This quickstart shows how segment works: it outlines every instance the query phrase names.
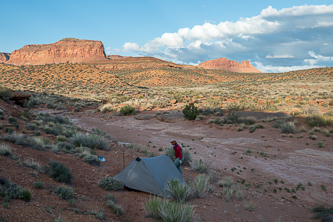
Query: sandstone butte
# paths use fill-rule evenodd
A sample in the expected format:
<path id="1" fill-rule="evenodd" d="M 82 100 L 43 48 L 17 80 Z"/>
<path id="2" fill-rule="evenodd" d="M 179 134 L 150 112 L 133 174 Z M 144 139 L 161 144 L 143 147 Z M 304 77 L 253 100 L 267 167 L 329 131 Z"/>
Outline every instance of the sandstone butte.
<path id="1" fill-rule="evenodd" d="M 225 59 L 227 58 L 218 58 L 220 59 L 209 60 L 199 64 L 198 67 L 201 67 L 207 69 L 212 69 L 223 70 L 241 73 L 262 73 L 262 72 L 258 70 L 247 61 L 241 61 L 241 63 L 239 65 L 236 61 Z"/>
<path id="2" fill-rule="evenodd" d="M 4 53 L 0 52 L 0 63 L 2 63 L 8 61 L 10 57 L 10 53 Z"/>
<path id="3" fill-rule="evenodd" d="M 18 50 L 13 51 L 10 55 L 8 60 L 4 62 L 8 64 L 19 65 L 41 65 L 55 63 L 77 63 L 100 60 L 107 60 L 104 49 L 104 47 L 101 41 L 83 40 L 72 38 L 66 38 L 52 44 L 27 45 Z"/>

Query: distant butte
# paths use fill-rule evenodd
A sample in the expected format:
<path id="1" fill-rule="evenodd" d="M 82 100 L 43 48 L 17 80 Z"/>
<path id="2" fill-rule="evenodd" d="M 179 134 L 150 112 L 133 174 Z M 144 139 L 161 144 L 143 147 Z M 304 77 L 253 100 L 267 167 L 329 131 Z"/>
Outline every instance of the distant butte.
<path id="1" fill-rule="evenodd" d="M 27 45 L 18 50 L 16 50 L 11 53 L 8 61 L 5 61 L 5 63 L 16 65 L 41 65 L 55 63 L 77 63 L 94 61 L 99 60 L 108 60 L 105 54 L 104 47 L 101 41 L 83 40 L 72 38 L 66 38 L 52 44 Z"/>
<path id="2" fill-rule="evenodd" d="M 241 73 L 262 73 L 262 72 L 258 70 L 247 61 L 241 61 L 241 63 L 239 65 L 236 61 L 225 59 L 227 58 L 218 58 L 220 59 L 209 60 L 199 64 L 198 67 L 204 68 L 207 69 L 212 69 L 223 70 Z"/>

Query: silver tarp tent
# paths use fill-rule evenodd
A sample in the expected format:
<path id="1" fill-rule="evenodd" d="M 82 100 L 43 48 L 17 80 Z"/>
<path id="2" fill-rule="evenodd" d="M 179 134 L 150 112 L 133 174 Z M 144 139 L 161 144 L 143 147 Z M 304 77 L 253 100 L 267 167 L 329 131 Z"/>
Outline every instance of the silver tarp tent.
<path id="1" fill-rule="evenodd" d="M 164 196 L 164 189 L 167 182 L 170 178 L 177 179 L 182 183 L 185 183 L 184 179 L 172 161 L 167 155 L 148 158 L 137 158 L 130 163 L 124 170 L 113 178 L 123 181 L 125 186 L 129 188 L 142 191 L 160 196 Z"/>

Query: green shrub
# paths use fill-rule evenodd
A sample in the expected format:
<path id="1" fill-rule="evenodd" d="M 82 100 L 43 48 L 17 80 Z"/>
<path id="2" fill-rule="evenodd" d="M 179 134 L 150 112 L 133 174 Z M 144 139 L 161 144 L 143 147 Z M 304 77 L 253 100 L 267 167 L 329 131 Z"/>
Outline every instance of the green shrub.
<path id="1" fill-rule="evenodd" d="M 118 214 L 118 216 L 123 214 L 123 208 L 119 205 L 115 204 L 114 201 L 110 200 L 109 199 L 106 203 L 114 212 L 117 216 Z"/>
<path id="2" fill-rule="evenodd" d="M 72 198 L 73 198 L 74 194 L 73 189 L 70 187 L 62 186 L 60 186 L 54 190 L 53 193 L 57 195 L 58 197 L 59 195 L 59 198 L 68 200 Z"/>
<path id="3" fill-rule="evenodd" d="M 58 142 L 56 145 L 58 149 L 64 152 L 65 153 L 75 153 L 76 151 L 75 146 L 72 144 L 70 144 L 66 142 Z"/>
<path id="4" fill-rule="evenodd" d="M 114 179 L 116 178 L 109 177 L 105 177 L 99 182 L 99 186 L 105 190 L 109 191 L 112 190 L 116 190 L 114 191 L 121 190 L 122 190 L 124 186 L 124 183 L 120 180 Z"/>
<path id="5" fill-rule="evenodd" d="M 94 155 L 86 155 L 85 157 L 84 155 L 83 161 L 89 163 L 91 165 L 93 165 L 100 166 L 101 160 L 97 157 Z"/>
<path id="6" fill-rule="evenodd" d="M 182 222 L 191 222 L 194 216 L 194 212 L 190 204 L 172 203 L 173 202 L 170 203 L 166 201 L 165 201 L 160 205 L 159 212 L 159 213 L 162 219 L 162 221 L 171 222 L 181 221 Z"/>
<path id="7" fill-rule="evenodd" d="M 314 215 L 313 219 L 321 219 L 322 222 L 331 222 L 333 217 L 333 207 L 330 207 L 320 206 L 312 209 L 312 213 L 315 213 L 315 217 Z"/>
<path id="8" fill-rule="evenodd" d="M 88 147 L 94 149 L 109 150 L 109 142 L 102 136 L 95 134 L 85 134 L 77 133 L 69 140 L 77 147 L 81 146 Z"/>
<path id="9" fill-rule="evenodd" d="M 21 198 L 22 196 L 22 190 L 20 186 L 13 183 L 9 181 L 5 178 L 4 177 L 0 177 L 0 194 L 1 196 L 5 196 L 5 201 L 7 202 L 11 199 L 17 198 Z"/>
<path id="10" fill-rule="evenodd" d="M 41 189 L 45 186 L 44 185 L 42 182 L 38 181 L 39 182 L 35 182 L 33 185 L 35 189 Z"/>
<path id="11" fill-rule="evenodd" d="M 161 217 L 159 211 L 162 204 L 162 202 L 166 202 L 168 201 L 159 197 L 154 196 L 152 197 L 151 197 L 147 200 L 144 202 L 144 206 L 146 214 L 146 217 L 150 217 L 156 219 L 160 219 Z"/>
<path id="12" fill-rule="evenodd" d="M 326 118 L 322 115 L 318 114 L 314 114 L 306 117 L 305 122 L 310 126 L 324 127 L 333 125 L 333 119 L 329 117 Z"/>
<path id="13" fill-rule="evenodd" d="M 121 107 L 120 112 L 121 115 L 126 116 L 131 114 L 134 113 L 135 109 L 136 108 L 134 108 L 129 105 L 124 105 L 126 106 Z"/>
<path id="14" fill-rule="evenodd" d="M 218 185 L 221 187 L 226 187 L 226 188 L 230 187 L 233 183 L 233 181 L 229 176 L 228 178 L 227 176 L 223 178 L 218 181 Z"/>
<path id="15" fill-rule="evenodd" d="M 27 190 L 23 190 L 21 194 L 22 195 L 22 199 L 27 202 L 30 202 L 32 196 L 31 192 Z"/>
<path id="16" fill-rule="evenodd" d="M 323 142 L 319 142 L 316 144 L 318 148 L 320 148 L 324 147 L 324 143 Z"/>
<path id="17" fill-rule="evenodd" d="M 12 98 L 12 94 L 11 90 L 8 89 L 8 88 L 1 86 L 0 87 L 0 98 L 8 103 L 10 102 L 8 101 Z"/>
<path id="18" fill-rule="evenodd" d="M 284 124 L 280 125 L 280 129 L 281 133 L 293 133 L 295 129 L 295 126 L 293 122 L 290 122 L 286 123 L 282 123 Z"/>
<path id="19" fill-rule="evenodd" d="M 25 125 L 25 127 L 26 129 L 31 131 L 36 129 L 36 126 L 33 124 L 27 124 L 29 125 Z"/>
<path id="20" fill-rule="evenodd" d="M 198 107 L 195 107 L 194 103 L 189 103 L 191 104 L 186 105 L 182 112 L 183 112 L 185 118 L 189 120 L 195 120 L 195 118 L 196 118 L 198 114 L 199 116 L 199 112 L 197 108 Z"/>
<path id="21" fill-rule="evenodd" d="M 0 155 L 5 156 L 12 156 L 11 150 L 11 146 L 10 148 L 7 144 L 1 144 L 0 147 Z"/>
<path id="22" fill-rule="evenodd" d="M 18 123 L 16 118 L 14 117 L 9 117 L 8 120 L 9 123 L 14 124 Z"/>
<path id="23" fill-rule="evenodd" d="M 248 128 L 250 133 L 253 133 L 256 129 L 257 128 L 253 125 L 250 125 L 252 126 L 248 126 L 250 127 Z"/>
<path id="24" fill-rule="evenodd" d="M 190 199 L 192 195 L 192 193 L 190 187 L 185 183 L 181 184 L 178 179 L 169 179 L 165 187 L 165 195 L 169 198 L 177 202 L 184 202 Z"/>
<path id="25" fill-rule="evenodd" d="M 208 191 L 208 179 L 207 179 L 205 174 L 200 174 L 202 175 L 197 176 L 194 181 L 193 181 L 191 185 L 192 189 L 192 193 L 194 197 L 199 198 L 203 197 Z"/>
<path id="26" fill-rule="evenodd" d="M 69 169 L 63 164 L 59 162 L 53 161 L 49 161 L 48 164 L 48 166 L 44 166 L 43 169 L 43 171 L 55 180 L 55 181 L 62 182 L 69 184 L 70 184 L 73 178 L 73 177 Z"/>
<path id="27" fill-rule="evenodd" d="M 205 161 L 207 160 L 203 161 L 202 159 L 198 160 L 193 160 L 191 164 L 189 165 L 191 165 L 191 169 L 194 171 L 198 171 L 199 173 L 203 173 L 207 172 L 210 168 L 213 161 Z"/>

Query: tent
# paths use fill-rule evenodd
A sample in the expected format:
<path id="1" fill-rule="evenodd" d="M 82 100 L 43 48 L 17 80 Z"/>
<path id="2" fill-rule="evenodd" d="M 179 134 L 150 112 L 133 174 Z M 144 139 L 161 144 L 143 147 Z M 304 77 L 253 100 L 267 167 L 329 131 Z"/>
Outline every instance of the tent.
<path id="1" fill-rule="evenodd" d="M 113 178 L 123 181 L 125 186 L 129 188 L 146 192 L 154 194 L 160 196 L 164 196 L 164 189 L 167 182 L 170 178 L 178 179 L 180 183 L 185 183 L 184 179 L 170 158 L 166 155 L 154 157 L 148 158 L 137 158 L 130 163 L 124 170 Z"/>

